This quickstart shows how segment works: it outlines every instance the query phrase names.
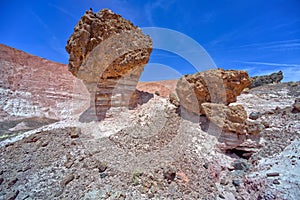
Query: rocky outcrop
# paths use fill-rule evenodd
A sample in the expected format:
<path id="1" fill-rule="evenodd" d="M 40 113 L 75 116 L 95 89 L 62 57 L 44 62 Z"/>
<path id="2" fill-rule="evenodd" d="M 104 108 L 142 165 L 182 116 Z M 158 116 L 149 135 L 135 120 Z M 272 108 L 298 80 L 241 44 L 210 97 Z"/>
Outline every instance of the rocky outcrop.
<path id="1" fill-rule="evenodd" d="M 212 69 L 206 71 L 184 76 L 178 81 L 176 91 L 180 100 L 180 105 L 184 107 L 188 111 L 199 114 L 204 114 L 201 108 L 201 104 L 205 102 L 220 103 L 228 105 L 228 104 L 236 101 L 236 97 L 241 94 L 242 90 L 247 87 L 251 84 L 250 80 L 246 71 L 229 70 L 217 69 Z"/>
<path id="2" fill-rule="evenodd" d="M 255 140 L 259 138 L 259 134 L 262 129 L 262 125 L 258 122 L 247 119 L 247 113 L 242 105 L 228 105 L 231 103 L 236 102 L 237 98 L 245 88 L 249 87 L 251 82 L 246 71 L 241 71 L 217 69 L 214 69 L 194 74 L 183 76 L 178 82 L 176 90 L 180 101 L 180 106 L 189 113 L 193 113 L 197 115 L 205 115 L 208 120 L 209 124 L 207 131 L 210 134 L 216 136 L 223 145 L 219 146 L 223 150 L 237 150 L 243 153 L 247 157 L 258 149 L 253 148 L 259 146 Z M 205 130 L 205 123 L 200 122 Z"/>
<path id="3" fill-rule="evenodd" d="M 42 117 L 56 119 L 60 120 L 69 118 L 84 111 L 88 106 L 89 101 L 88 97 L 88 93 L 85 88 L 83 83 L 70 73 L 66 65 L 47 60 L 4 45 L 0 45 L 0 117 L 0 121 L 5 120 L 9 120 L 17 118 Z"/>
<path id="4" fill-rule="evenodd" d="M 208 120 L 215 125 L 219 129 L 219 133 L 218 137 L 219 141 L 225 143 L 226 146 L 223 147 L 224 150 L 231 149 L 238 149 L 241 151 L 243 148 L 246 152 L 246 148 L 242 147 L 248 147 L 247 144 L 251 144 L 251 146 L 255 146 L 255 142 L 243 142 L 247 139 L 254 139 L 259 138 L 259 134 L 262 130 L 262 125 L 258 122 L 251 120 L 247 119 L 247 113 L 242 105 L 231 105 L 227 106 L 223 104 L 209 103 L 204 103 L 201 105 L 204 113 Z"/>
<path id="5" fill-rule="evenodd" d="M 239 105 L 227 106 L 223 104 L 209 103 L 204 103 L 201 105 L 203 109 L 202 109 L 207 118 L 225 132 L 230 132 L 242 135 L 245 135 L 246 133 L 245 125 L 247 117 L 247 113 L 242 105 Z"/>
<path id="6" fill-rule="evenodd" d="M 250 87 L 252 88 L 268 84 L 273 83 L 278 83 L 283 79 L 283 75 L 282 71 L 278 71 L 280 72 L 269 74 L 271 75 L 267 75 L 251 77 L 251 82 L 252 82 Z"/>
<path id="7" fill-rule="evenodd" d="M 84 82 L 91 95 L 91 107 L 96 107 L 96 115 L 98 120 L 103 119 L 107 110 L 112 106 L 115 107 L 126 106 L 131 107 L 136 104 L 136 95 L 135 91 L 136 85 L 145 65 L 148 61 L 152 48 L 152 42 L 149 36 L 145 36 L 140 29 L 127 20 L 107 9 L 104 9 L 94 14 L 91 10 L 86 12 L 79 21 L 74 29 L 74 33 L 69 38 L 66 49 L 70 55 L 69 62 L 69 69 L 73 74 Z"/>

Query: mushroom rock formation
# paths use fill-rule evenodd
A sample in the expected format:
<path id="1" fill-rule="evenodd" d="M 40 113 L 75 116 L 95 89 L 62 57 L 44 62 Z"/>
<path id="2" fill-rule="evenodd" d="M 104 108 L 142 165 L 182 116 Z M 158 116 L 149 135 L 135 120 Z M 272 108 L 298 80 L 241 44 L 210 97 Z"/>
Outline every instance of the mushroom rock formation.
<path id="1" fill-rule="evenodd" d="M 241 94 L 242 90 L 248 87 L 251 83 L 247 71 L 230 70 L 216 69 L 212 69 L 206 71 L 188 75 L 184 75 L 177 83 L 176 91 L 180 100 L 180 105 L 184 107 L 187 111 L 198 114 L 204 114 L 200 104 L 207 102 L 228 104 L 236 101 L 236 97 Z"/>
<path id="2" fill-rule="evenodd" d="M 96 114 L 97 120 L 102 120 L 110 107 L 133 107 L 137 102 L 136 86 L 144 67 L 148 61 L 152 50 L 152 42 L 150 37 L 143 34 L 140 29 L 127 20 L 107 9 L 104 9 L 95 14 L 90 10 L 83 15 L 74 29 L 74 33 L 70 37 L 67 43 L 66 50 L 70 54 L 69 63 L 69 70 L 75 76 L 82 80 L 90 93 L 90 109 Z"/>

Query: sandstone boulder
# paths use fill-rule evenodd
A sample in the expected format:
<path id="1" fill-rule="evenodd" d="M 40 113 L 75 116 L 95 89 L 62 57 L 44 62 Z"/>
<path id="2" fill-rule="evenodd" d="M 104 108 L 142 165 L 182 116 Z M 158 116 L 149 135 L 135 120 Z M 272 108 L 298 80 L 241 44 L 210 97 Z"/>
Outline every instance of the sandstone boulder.
<path id="1" fill-rule="evenodd" d="M 228 106 L 223 104 L 209 103 L 204 103 L 201 105 L 204 113 L 208 119 L 217 129 L 209 129 L 208 132 L 213 132 L 209 134 L 217 136 L 219 141 L 225 144 L 220 149 L 226 150 L 230 150 L 234 149 L 237 150 L 244 151 L 245 154 L 250 155 L 258 149 L 259 145 L 257 141 L 260 137 L 259 133 L 263 130 L 263 126 L 260 122 L 248 119 L 247 118 L 247 113 L 242 105 L 230 105 Z"/>
<path id="2" fill-rule="evenodd" d="M 178 81 L 176 91 L 180 100 L 180 105 L 184 107 L 188 111 L 199 114 L 203 114 L 203 111 L 201 109 L 201 104 L 205 102 L 220 103 L 228 105 L 228 104 L 236 101 L 236 97 L 241 94 L 244 88 L 247 88 L 251 83 L 248 75 L 246 71 L 229 70 L 217 69 L 212 69 L 206 71 L 184 76 Z"/>
<path id="3" fill-rule="evenodd" d="M 217 129 L 209 129 L 208 132 L 213 131 L 210 134 L 217 136 L 219 141 L 222 145 L 219 146 L 219 148 L 225 151 L 230 150 L 237 150 L 243 153 L 243 157 L 247 158 L 251 156 L 260 146 L 258 140 L 260 136 L 259 133 L 262 131 L 263 127 L 259 122 L 252 120 L 247 119 L 247 113 L 242 105 L 231 105 L 227 106 L 223 104 L 209 103 L 203 103 L 202 105 L 203 111 L 208 119 L 212 124 L 210 124 L 217 127 Z"/>
<path id="4" fill-rule="evenodd" d="M 283 79 L 283 75 L 282 71 L 278 71 L 280 72 L 269 74 L 271 75 L 267 75 L 251 77 L 251 82 L 252 82 L 250 87 L 252 88 L 268 84 L 273 83 L 278 83 Z"/>
<path id="5" fill-rule="evenodd" d="M 70 37 L 67 44 L 66 49 L 70 55 L 69 62 L 69 69 L 77 78 L 82 79 L 91 95 L 91 108 L 95 107 L 97 119 L 100 120 L 104 118 L 107 110 L 112 106 L 116 107 L 125 106 L 131 106 L 135 104 L 136 95 L 135 90 L 137 82 L 143 70 L 145 65 L 148 61 L 152 48 L 152 42 L 149 36 L 145 36 L 140 29 L 127 20 L 107 9 L 104 9 L 95 14 L 91 10 L 86 12 L 80 20 L 74 29 L 74 33 Z"/>
<path id="6" fill-rule="evenodd" d="M 246 132 L 245 125 L 247 117 L 247 114 L 243 106 L 241 105 L 227 106 L 223 104 L 211 103 L 204 103 L 201 105 L 204 113 L 209 120 L 211 122 L 218 126 L 223 132 L 229 132 L 242 135 L 247 133 Z"/>

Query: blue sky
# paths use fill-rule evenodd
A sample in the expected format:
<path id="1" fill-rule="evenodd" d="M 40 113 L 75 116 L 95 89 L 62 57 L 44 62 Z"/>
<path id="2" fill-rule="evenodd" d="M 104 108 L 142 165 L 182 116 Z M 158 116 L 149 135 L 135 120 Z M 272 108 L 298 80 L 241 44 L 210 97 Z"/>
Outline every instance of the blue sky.
<path id="1" fill-rule="evenodd" d="M 91 7 L 96 11 L 105 8 L 109 8 L 140 27 L 161 27 L 181 33 L 194 40 L 203 47 L 213 60 L 217 67 L 228 69 L 243 69 L 248 71 L 251 76 L 265 74 L 280 70 L 284 72 L 285 77 L 284 81 L 300 80 L 300 0 L 294 0 L 217 0 L 103 0 L 48 0 L 34 1 L 1 0 L 0 15 L 1 24 L 0 43 L 4 44 L 47 59 L 68 64 L 68 55 L 65 50 L 66 43 L 80 17 Z M 187 73 L 193 73 L 203 66 L 193 66 L 186 58 L 166 50 L 154 49 L 149 62 L 142 77 L 144 81 L 175 78 Z M 188 47 L 183 47 L 183 51 L 189 52 Z"/>

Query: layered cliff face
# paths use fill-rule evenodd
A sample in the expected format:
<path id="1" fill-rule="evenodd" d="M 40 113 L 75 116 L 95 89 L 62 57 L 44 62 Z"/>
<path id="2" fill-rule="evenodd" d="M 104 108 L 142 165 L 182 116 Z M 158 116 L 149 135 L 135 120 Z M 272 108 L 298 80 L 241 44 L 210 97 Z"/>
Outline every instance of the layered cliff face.
<path id="1" fill-rule="evenodd" d="M 67 44 L 66 49 L 70 55 L 69 64 L 69 69 L 73 74 L 84 82 L 91 95 L 91 106 L 96 108 L 96 115 L 98 120 L 102 120 L 105 116 L 107 110 L 111 107 L 123 107 L 121 106 L 131 107 L 136 104 L 136 95 L 135 91 L 136 85 L 143 70 L 145 65 L 148 61 L 152 48 L 152 42 L 149 36 L 145 36 L 140 29 L 127 20 L 107 9 L 104 9 L 95 14 L 91 11 L 87 11 L 78 23 L 74 29 L 74 33 L 70 37 Z"/>
<path id="2" fill-rule="evenodd" d="M 69 118 L 75 114 L 81 113 L 85 108 L 89 101 L 87 92 L 82 82 L 74 77 L 68 70 L 66 65 L 57 63 L 31 55 L 4 45 L 0 45 L 0 106 L 1 120 L 28 117 L 43 117 L 56 119 L 60 120 Z"/>

